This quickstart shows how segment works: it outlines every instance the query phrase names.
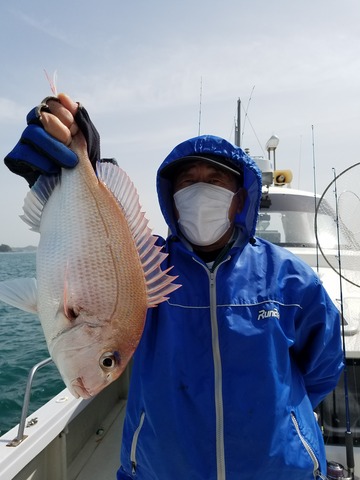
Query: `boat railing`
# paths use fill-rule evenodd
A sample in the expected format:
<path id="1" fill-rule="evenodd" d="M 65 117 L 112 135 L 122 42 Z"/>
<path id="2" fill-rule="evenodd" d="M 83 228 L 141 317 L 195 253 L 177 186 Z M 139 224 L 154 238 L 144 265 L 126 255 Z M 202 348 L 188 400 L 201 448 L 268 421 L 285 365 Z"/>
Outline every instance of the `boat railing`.
<path id="1" fill-rule="evenodd" d="M 31 369 L 28 376 L 24 397 L 21 416 L 18 431 L 17 437 L 6 445 L 10 447 L 14 447 L 18 446 L 21 442 L 27 438 L 27 435 L 24 435 L 25 425 L 26 420 L 30 401 L 31 391 L 34 377 L 38 370 L 49 364 L 54 360 L 50 357 L 34 365 Z"/>

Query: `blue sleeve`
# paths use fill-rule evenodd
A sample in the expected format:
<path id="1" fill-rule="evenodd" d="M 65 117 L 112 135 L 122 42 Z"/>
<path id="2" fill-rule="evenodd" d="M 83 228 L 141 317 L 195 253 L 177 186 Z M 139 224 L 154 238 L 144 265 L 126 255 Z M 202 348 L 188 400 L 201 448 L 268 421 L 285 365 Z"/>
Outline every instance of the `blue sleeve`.
<path id="1" fill-rule="evenodd" d="M 296 338 L 292 349 L 298 366 L 303 376 L 305 387 L 314 409 L 336 386 L 343 367 L 343 355 L 341 341 L 340 314 L 317 277 L 316 276 L 312 288 L 305 289 L 302 314 L 296 321 Z"/>

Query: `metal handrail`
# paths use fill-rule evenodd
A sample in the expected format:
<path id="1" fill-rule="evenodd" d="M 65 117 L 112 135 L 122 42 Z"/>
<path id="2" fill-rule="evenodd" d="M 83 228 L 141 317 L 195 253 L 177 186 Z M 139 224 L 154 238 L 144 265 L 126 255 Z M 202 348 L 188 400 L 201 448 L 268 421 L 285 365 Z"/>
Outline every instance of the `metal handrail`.
<path id="1" fill-rule="evenodd" d="M 19 445 L 28 436 L 24 435 L 25 426 L 29 405 L 31 392 L 33 381 L 35 375 L 38 370 L 52 362 L 52 358 L 50 357 L 33 366 L 30 371 L 28 377 L 25 392 L 20 422 L 19 425 L 17 437 L 6 445 L 8 446 L 15 447 Z"/>

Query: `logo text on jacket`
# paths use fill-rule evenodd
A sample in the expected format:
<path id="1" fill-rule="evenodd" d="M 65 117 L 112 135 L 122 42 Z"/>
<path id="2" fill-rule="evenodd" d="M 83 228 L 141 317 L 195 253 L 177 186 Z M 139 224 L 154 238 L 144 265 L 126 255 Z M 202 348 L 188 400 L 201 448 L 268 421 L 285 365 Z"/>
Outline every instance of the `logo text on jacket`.
<path id="1" fill-rule="evenodd" d="M 266 319 L 271 317 L 279 319 L 280 317 L 279 312 L 277 308 L 273 308 L 275 309 L 267 310 L 263 309 L 258 312 L 258 315 L 257 320 L 261 320 Z"/>

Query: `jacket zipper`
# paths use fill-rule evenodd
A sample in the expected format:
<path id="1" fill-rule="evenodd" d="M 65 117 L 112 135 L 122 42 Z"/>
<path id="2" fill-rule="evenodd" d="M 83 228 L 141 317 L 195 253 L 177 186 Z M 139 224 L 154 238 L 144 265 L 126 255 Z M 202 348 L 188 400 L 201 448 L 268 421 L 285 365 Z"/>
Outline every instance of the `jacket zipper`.
<path id="1" fill-rule="evenodd" d="M 218 332 L 216 294 L 216 270 L 209 273 L 210 285 L 210 315 L 211 319 L 212 341 L 213 360 L 214 368 L 215 399 L 216 419 L 216 445 L 217 467 L 217 480 L 226 480 L 225 470 L 224 435 L 223 395 L 222 397 L 222 367 Z"/>
<path id="2" fill-rule="evenodd" d="M 223 399 L 222 392 L 222 369 L 218 330 L 217 313 L 216 286 L 216 273 L 220 265 L 230 259 L 230 255 L 219 263 L 211 270 L 210 270 L 195 258 L 193 259 L 202 266 L 207 272 L 209 279 L 210 301 L 210 315 L 212 338 L 212 345 L 214 372 L 215 404 L 216 426 L 216 449 L 217 471 L 217 480 L 226 480 L 225 463 L 224 430 Z"/>
<path id="3" fill-rule="evenodd" d="M 295 415 L 292 411 L 291 414 L 291 418 L 299 438 L 306 450 L 310 457 L 312 461 L 314 466 L 313 473 L 314 479 L 319 478 L 325 480 L 326 480 L 326 477 L 322 475 L 319 469 L 319 463 L 317 458 L 314 452 L 309 444 L 306 440 L 302 433 L 301 433 L 299 425 Z"/>
<path id="4" fill-rule="evenodd" d="M 138 440 L 139 435 L 143 425 L 145 418 L 145 414 L 144 410 L 141 414 L 139 423 L 134 433 L 131 445 L 130 458 L 132 470 L 132 474 L 135 475 L 136 473 L 137 464 L 136 457 L 136 452 Z"/>

